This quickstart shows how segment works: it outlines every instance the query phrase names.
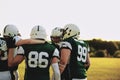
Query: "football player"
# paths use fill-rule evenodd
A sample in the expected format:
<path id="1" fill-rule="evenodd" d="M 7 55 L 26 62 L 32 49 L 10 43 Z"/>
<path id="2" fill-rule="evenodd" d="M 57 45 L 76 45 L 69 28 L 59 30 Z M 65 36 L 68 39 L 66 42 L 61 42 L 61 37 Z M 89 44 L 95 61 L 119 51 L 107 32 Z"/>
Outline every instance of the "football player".
<path id="1" fill-rule="evenodd" d="M 8 55 L 9 48 L 11 44 L 12 43 L 7 42 L 12 39 L 14 38 L 12 37 L 19 35 L 18 28 L 17 30 L 16 26 L 9 24 L 11 25 L 6 25 L 3 31 L 3 36 L 4 37 L 0 38 L 0 46 L 1 44 L 0 49 L 1 47 L 0 52 L 1 52 L 0 59 L 0 74 L 1 72 L 0 76 L 0 80 L 18 80 L 18 72 L 17 71 L 18 65 L 17 65 L 14 67 L 8 67 L 8 57 L 9 53 Z M 18 38 L 16 38 L 16 41 L 20 39 Z M 14 56 L 16 52 L 14 50 L 13 54 L 14 52 Z M 16 46 L 13 47 L 16 48 Z"/>
<path id="2" fill-rule="evenodd" d="M 59 53 L 58 49 L 53 46 L 54 45 L 49 44 L 46 40 L 46 32 L 44 28 L 38 25 L 32 28 L 30 36 L 31 36 L 31 39 L 35 39 L 40 41 L 39 42 L 34 44 L 24 44 L 18 47 L 17 56 L 13 57 L 13 55 L 11 51 L 11 48 L 10 50 L 10 54 L 11 52 L 9 59 L 10 63 L 8 64 L 11 66 L 15 66 L 19 64 L 25 59 L 26 67 L 25 71 L 24 80 L 50 80 L 50 76 L 49 71 L 50 65 L 52 66 L 54 74 L 55 74 L 55 80 L 60 80 L 60 73 L 58 63 Z"/>
<path id="3" fill-rule="evenodd" d="M 8 66 L 8 59 L 7 54 L 8 56 L 7 51 L 7 44 L 4 38 L 2 36 L 0 39 L 0 80 L 11 80 L 11 76 Z"/>
<path id="4" fill-rule="evenodd" d="M 63 37 L 64 41 L 61 43 L 61 47 L 59 48 L 61 48 L 60 55 L 61 53 L 60 64 L 60 72 L 62 73 L 64 70 L 68 62 L 69 62 L 70 71 L 71 79 L 69 80 L 87 80 L 87 76 L 86 72 L 90 65 L 89 54 L 89 48 L 88 44 L 84 41 L 83 40 L 79 40 L 80 31 L 78 27 L 79 26 L 77 26 L 74 24 L 68 24 L 64 26 L 64 32 Z"/>
<path id="5" fill-rule="evenodd" d="M 55 27 L 52 31 L 50 36 L 52 44 L 57 48 L 59 49 L 60 42 L 62 41 L 63 33 L 63 29 L 60 27 Z"/>
<path id="6" fill-rule="evenodd" d="M 52 31 L 50 36 L 52 44 L 53 45 L 57 48 L 58 48 L 59 51 L 60 49 L 60 44 L 62 40 L 63 36 L 63 28 L 59 27 L 55 27 Z M 61 80 L 70 80 L 70 76 L 69 71 L 70 73 L 68 63 L 64 71 L 61 75 Z M 53 76 L 54 76 L 54 75 L 53 74 Z"/>

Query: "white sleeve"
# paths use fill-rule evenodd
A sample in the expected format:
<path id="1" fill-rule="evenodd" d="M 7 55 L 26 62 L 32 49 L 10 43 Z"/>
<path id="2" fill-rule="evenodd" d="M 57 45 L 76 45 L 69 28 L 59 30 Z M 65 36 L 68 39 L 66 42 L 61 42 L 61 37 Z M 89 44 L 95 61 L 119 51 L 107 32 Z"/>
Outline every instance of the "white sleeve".
<path id="1" fill-rule="evenodd" d="M 20 40 L 22 39 L 18 36 L 15 36 L 13 39 L 15 40 L 15 44 Z"/>
<path id="2" fill-rule="evenodd" d="M 53 63 L 52 66 L 54 78 L 54 80 L 61 80 L 60 72 L 59 68 L 58 63 Z"/>
<path id="3" fill-rule="evenodd" d="M 59 58 L 59 52 L 57 48 L 54 50 L 53 56 L 55 56 Z"/>
<path id="4" fill-rule="evenodd" d="M 72 45 L 68 42 L 64 41 L 66 42 L 61 42 L 60 44 L 60 48 L 68 48 L 72 50 Z"/>
<path id="5" fill-rule="evenodd" d="M 24 54 L 24 50 L 22 46 L 19 46 L 17 52 L 17 54 Z"/>

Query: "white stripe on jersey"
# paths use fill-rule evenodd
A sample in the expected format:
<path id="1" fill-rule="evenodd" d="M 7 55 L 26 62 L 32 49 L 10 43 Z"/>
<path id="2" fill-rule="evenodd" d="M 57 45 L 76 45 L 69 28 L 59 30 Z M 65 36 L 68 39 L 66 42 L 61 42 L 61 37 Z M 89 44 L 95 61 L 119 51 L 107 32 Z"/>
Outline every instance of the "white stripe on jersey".
<path id="1" fill-rule="evenodd" d="M 17 52 L 17 54 L 24 54 L 24 50 L 22 46 L 19 46 Z"/>
<path id="2" fill-rule="evenodd" d="M 64 47 L 68 48 L 72 50 L 72 45 L 68 42 L 60 42 L 60 48 Z"/>
<path id="3" fill-rule="evenodd" d="M 59 52 L 57 48 L 54 50 L 53 56 L 55 56 L 59 57 Z"/>

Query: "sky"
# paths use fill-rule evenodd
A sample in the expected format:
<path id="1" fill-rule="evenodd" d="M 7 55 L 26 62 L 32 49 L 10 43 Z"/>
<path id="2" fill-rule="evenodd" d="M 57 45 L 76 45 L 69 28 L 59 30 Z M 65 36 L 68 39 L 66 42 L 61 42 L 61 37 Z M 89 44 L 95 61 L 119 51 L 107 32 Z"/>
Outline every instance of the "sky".
<path id="1" fill-rule="evenodd" d="M 51 30 L 56 27 L 65 27 L 63 26 L 70 23 L 75 24 L 80 28 L 80 38 L 83 39 L 94 39 L 111 40 L 115 40 L 119 41 L 120 39 L 120 30 L 118 29 L 120 26 L 120 0 L 0 0 L 0 33 L 2 33 L 4 26 L 8 24 L 12 24 L 16 25 L 20 32 L 23 38 L 29 38 L 30 30 L 31 32 L 32 27 L 36 25 L 40 25 L 44 27 L 45 28 L 48 35 L 48 40 L 51 33 Z"/>

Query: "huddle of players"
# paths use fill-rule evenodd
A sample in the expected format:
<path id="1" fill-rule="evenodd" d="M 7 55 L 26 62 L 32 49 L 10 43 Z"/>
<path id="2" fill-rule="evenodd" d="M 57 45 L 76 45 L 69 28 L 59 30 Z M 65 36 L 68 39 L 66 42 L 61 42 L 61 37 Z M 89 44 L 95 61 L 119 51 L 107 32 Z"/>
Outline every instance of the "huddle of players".
<path id="1" fill-rule="evenodd" d="M 3 31 L 3 36 L 4 37 L 0 38 L 0 80 L 18 80 L 18 76 L 17 69 L 19 64 L 25 59 L 26 66 L 24 80 L 34 80 L 32 79 L 39 80 L 50 80 L 49 72 L 50 64 L 52 68 L 54 73 L 52 77 L 53 80 L 87 80 L 87 76 L 86 72 L 88 69 L 90 65 L 89 54 L 89 48 L 88 44 L 84 41 L 83 40 L 79 40 L 80 31 L 78 27 L 74 24 L 68 24 L 64 26 L 64 28 L 57 27 L 52 30 L 50 38 L 51 38 L 51 43 L 47 42 L 46 39 L 47 34 L 46 33 L 45 29 L 41 26 L 37 25 L 32 28 L 30 36 L 32 38 L 24 40 L 23 40 L 18 36 L 20 35 L 18 29 L 13 25 L 6 25 Z"/>

